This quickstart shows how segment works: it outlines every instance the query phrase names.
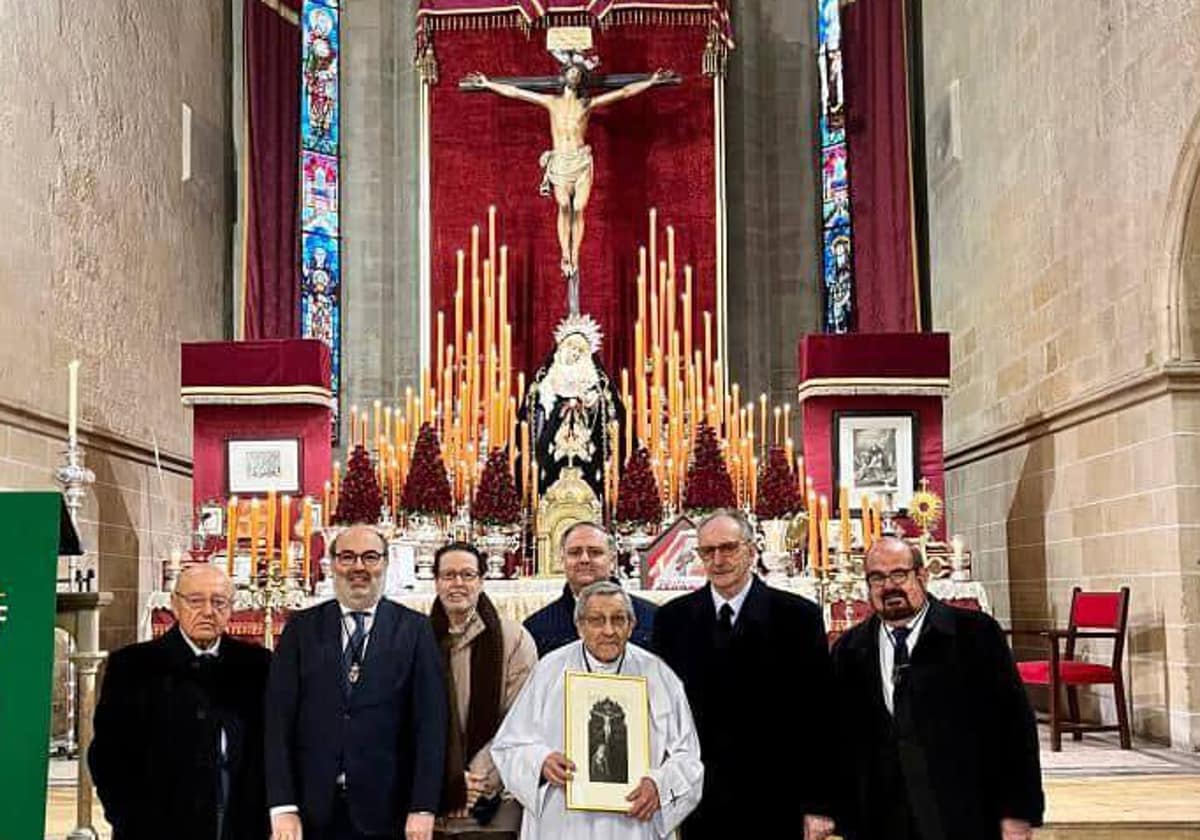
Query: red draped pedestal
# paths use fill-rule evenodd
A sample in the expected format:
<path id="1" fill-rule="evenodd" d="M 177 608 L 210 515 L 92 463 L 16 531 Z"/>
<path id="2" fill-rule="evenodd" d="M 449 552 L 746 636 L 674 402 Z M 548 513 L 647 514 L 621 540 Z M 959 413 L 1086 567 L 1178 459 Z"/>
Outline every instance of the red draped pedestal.
<path id="1" fill-rule="evenodd" d="M 651 72 L 658 67 L 673 69 L 683 77 L 682 85 L 659 87 L 594 113 L 586 137 L 594 156 L 594 188 L 587 208 L 581 258 L 581 310 L 597 319 L 606 331 L 602 360 L 613 373 L 629 363 L 636 310 L 637 248 L 648 241 L 648 211 L 658 208 L 660 256 L 665 259 L 665 225 L 675 227 L 679 291 L 685 263 L 695 268 L 695 334 L 702 335 L 701 311 L 715 309 L 716 240 L 713 81 L 702 73 L 707 25 L 632 23 L 595 28 L 595 51 L 602 61 L 597 74 Z M 559 73 L 557 61 L 545 50 L 545 30 L 493 24 L 488 29 L 466 17 L 458 28 L 440 28 L 433 36 L 440 80 L 431 91 L 432 307 L 446 312 L 447 336 L 453 335 L 456 250 L 469 251 L 471 226 L 481 225 L 481 261 L 486 255 L 488 205 L 498 207 L 498 241 L 509 245 L 509 311 L 513 329 L 513 368 L 534 370 L 553 346 L 553 328 L 566 313 L 566 287 L 561 274 L 554 200 L 538 195 L 540 154 L 551 146 L 547 113 L 538 106 L 457 88 L 460 78 L 474 70 L 490 76 L 545 76 Z M 469 266 L 465 294 L 470 295 Z"/>
<path id="2" fill-rule="evenodd" d="M 945 333 L 910 333 L 876 334 L 858 333 L 843 335 L 808 335 L 801 341 L 799 362 L 801 411 L 806 469 L 818 494 L 826 494 L 834 505 L 838 497 L 834 482 L 835 412 L 914 412 L 916 421 L 917 470 L 913 480 L 928 479 L 929 489 L 944 498 L 943 400 L 949 386 L 949 335 Z M 933 533 L 936 538 L 945 539 L 944 517 Z M 910 522 L 900 522 L 908 534 L 917 530 Z M 859 499 L 851 499 L 851 508 L 857 508 Z"/>
<path id="3" fill-rule="evenodd" d="M 321 340 L 289 340 L 189 343 L 181 347 L 181 393 L 185 403 L 193 406 L 193 504 L 228 498 L 226 450 L 228 440 L 299 439 L 301 456 L 300 475 L 301 494 L 320 499 L 331 468 L 330 426 L 331 410 L 329 348 Z"/>

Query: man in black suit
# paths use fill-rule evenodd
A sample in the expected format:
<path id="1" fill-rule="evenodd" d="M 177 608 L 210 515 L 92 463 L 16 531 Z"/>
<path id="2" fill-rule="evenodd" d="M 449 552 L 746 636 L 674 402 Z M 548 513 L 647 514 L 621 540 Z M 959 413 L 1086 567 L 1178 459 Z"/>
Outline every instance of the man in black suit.
<path id="1" fill-rule="evenodd" d="M 167 836 L 189 840 L 262 840 L 268 832 L 262 756 L 263 696 L 271 654 L 264 649 L 223 635 L 231 613 L 233 586 L 219 566 L 195 565 L 182 570 L 171 601 L 178 624 L 159 639 L 125 647 L 111 655 L 94 718 L 94 739 L 87 755 L 89 766 L 115 840 L 155 840 Z"/>
<path id="2" fill-rule="evenodd" d="M 656 614 L 653 647 L 683 681 L 699 734 L 705 774 L 701 804 L 683 825 L 683 840 L 738 837 L 792 837 L 821 840 L 833 830 L 833 782 L 828 767 L 835 757 L 827 694 L 831 673 L 827 639 L 820 608 L 801 597 L 769 587 L 752 575 L 757 556 L 752 527 L 739 511 L 718 511 L 702 521 L 697 530 L 697 550 L 710 581 L 705 587 L 661 606 Z M 756 721 L 780 718 L 782 724 L 769 730 Z"/>
<path id="3" fill-rule="evenodd" d="M 850 760 L 845 781 L 849 794 L 839 817 L 839 828 L 849 840 L 1027 840 L 1041 820 L 1044 806 L 1035 720 L 1000 627 L 986 614 L 951 607 L 926 594 L 927 572 L 919 549 L 893 537 L 884 537 L 873 546 L 866 559 L 866 577 L 875 614 L 843 635 L 834 649 L 836 692 L 834 706 L 845 715 L 840 727 L 845 743 L 838 754 Z"/>
<path id="4" fill-rule="evenodd" d="M 579 640 L 574 614 L 578 593 L 597 580 L 612 580 L 617 557 L 615 540 L 600 524 L 588 521 L 580 521 L 569 526 L 561 537 L 560 550 L 566 580 L 560 597 L 527 617 L 523 624 L 535 641 L 539 659 L 559 648 Z M 636 625 L 632 638 L 633 643 L 649 650 L 656 609 L 655 605 L 643 599 L 631 596 L 636 616 Z"/>
<path id="5" fill-rule="evenodd" d="M 447 705 L 441 658 L 427 617 L 381 597 L 387 564 L 387 541 L 370 525 L 355 525 L 342 532 L 330 545 L 336 600 L 292 614 L 281 638 L 268 683 L 266 741 L 267 792 L 274 840 L 370 840 L 399 837 L 409 840 L 430 840 L 441 789 L 447 731 Z"/>

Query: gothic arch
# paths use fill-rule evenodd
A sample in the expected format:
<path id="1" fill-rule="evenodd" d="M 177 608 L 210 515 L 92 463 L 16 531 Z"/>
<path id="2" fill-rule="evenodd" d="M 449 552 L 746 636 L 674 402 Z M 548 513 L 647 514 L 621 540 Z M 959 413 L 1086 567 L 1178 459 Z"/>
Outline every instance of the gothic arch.
<path id="1" fill-rule="evenodd" d="M 1156 309 L 1158 315 L 1162 357 L 1169 361 L 1200 361 L 1200 114 L 1196 114 L 1187 132 L 1176 165 L 1168 197 L 1162 245 L 1153 256 L 1149 280 L 1154 286 Z M 1165 284 L 1160 280 L 1165 274 Z"/>

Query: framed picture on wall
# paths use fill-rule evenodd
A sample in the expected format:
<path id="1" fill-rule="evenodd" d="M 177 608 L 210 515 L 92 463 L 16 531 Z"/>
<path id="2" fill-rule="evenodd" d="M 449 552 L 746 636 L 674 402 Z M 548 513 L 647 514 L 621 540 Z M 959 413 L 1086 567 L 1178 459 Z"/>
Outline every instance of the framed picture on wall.
<path id="1" fill-rule="evenodd" d="M 919 471 L 917 414 L 911 411 L 834 411 L 833 416 L 832 450 L 833 488 L 848 487 L 851 512 L 860 512 L 862 495 L 882 500 L 885 505 L 904 514 L 910 504 Z"/>
<path id="2" fill-rule="evenodd" d="M 272 490 L 278 493 L 299 494 L 301 490 L 301 440 L 297 438 L 277 439 L 230 439 L 226 441 L 226 464 L 227 490 L 230 495 L 260 495 Z"/>

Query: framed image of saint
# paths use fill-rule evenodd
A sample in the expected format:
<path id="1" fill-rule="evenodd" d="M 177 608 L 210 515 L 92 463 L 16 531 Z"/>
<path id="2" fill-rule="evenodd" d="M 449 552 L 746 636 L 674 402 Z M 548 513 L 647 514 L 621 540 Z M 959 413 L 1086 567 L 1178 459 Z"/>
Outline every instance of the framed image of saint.
<path id="1" fill-rule="evenodd" d="M 229 495 L 261 495 L 273 490 L 281 494 L 299 494 L 301 489 L 301 440 L 297 438 L 261 439 L 254 440 L 230 439 L 226 441 L 226 471 Z"/>
<path id="2" fill-rule="evenodd" d="M 577 767 L 574 777 L 566 786 L 567 809 L 576 810 L 626 812 L 630 806 L 626 797 L 640 782 L 650 768 L 650 736 L 648 692 L 645 677 L 639 677 L 569 671 L 565 676 L 565 754 Z"/>
<path id="3" fill-rule="evenodd" d="M 911 501 L 918 472 L 918 451 L 915 446 L 918 436 L 916 412 L 834 411 L 833 416 L 832 444 L 833 488 L 848 487 L 851 512 L 859 512 L 862 495 L 890 502 L 890 507 L 904 515 Z"/>

